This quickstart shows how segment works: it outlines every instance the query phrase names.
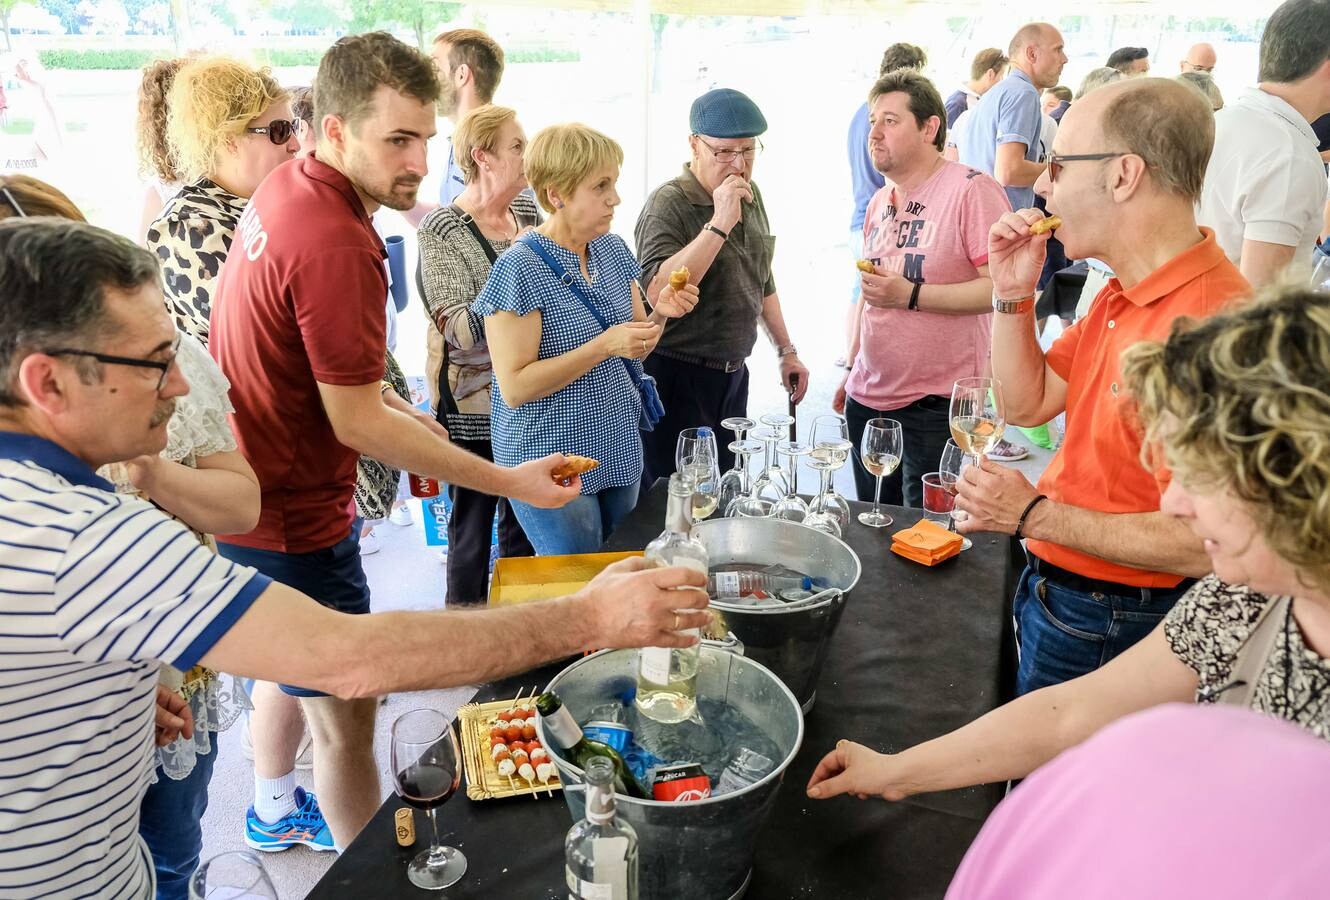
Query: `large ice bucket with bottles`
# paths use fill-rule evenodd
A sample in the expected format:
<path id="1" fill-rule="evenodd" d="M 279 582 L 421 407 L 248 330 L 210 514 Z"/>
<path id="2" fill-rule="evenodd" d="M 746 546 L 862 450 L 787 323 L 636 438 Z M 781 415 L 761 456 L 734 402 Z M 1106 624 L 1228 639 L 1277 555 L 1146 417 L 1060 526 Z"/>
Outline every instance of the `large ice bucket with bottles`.
<path id="1" fill-rule="evenodd" d="M 762 750 L 773 754 L 774 767 L 756 782 L 722 795 L 689 802 L 661 802 L 616 795 L 618 816 L 632 825 L 639 838 L 639 893 L 641 900 L 732 900 L 743 895 L 749 883 L 757 835 L 773 805 L 785 771 L 802 744 L 804 725 L 800 706 L 788 688 L 765 667 L 731 651 L 709 644 L 702 646 L 696 693 L 703 713 L 722 704 L 762 730 Z M 584 723 L 592 711 L 636 683 L 639 656 L 636 650 L 603 651 L 578 660 L 556 676 L 544 690 L 556 692 L 576 720 Z M 575 822 L 584 816 L 585 792 L 576 787 L 582 784 L 582 770 L 559 756 L 540 719 L 537 724 L 541 742 L 550 748 L 566 790 L 562 791 Z M 745 738 L 730 734 L 720 719 L 708 716 L 722 742 L 709 752 L 723 759 L 736 753 Z M 639 716 L 638 728 L 651 725 L 659 730 L 680 727 L 655 724 Z"/>
<path id="2" fill-rule="evenodd" d="M 829 650 L 830 639 L 842 615 L 848 593 L 857 585 L 862 567 L 856 553 L 843 541 L 827 533 L 782 520 L 757 518 L 724 518 L 696 523 L 692 534 L 705 545 L 713 572 L 717 567 L 755 569 L 773 565 L 803 573 L 818 580 L 812 596 L 799 602 L 759 606 L 732 604 L 713 598 L 712 607 L 724 617 L 724 625 L 744 644 L 744 655 L 771 669 L 795 695 L 805 713 L 814 705 L 818 679 Z"/>

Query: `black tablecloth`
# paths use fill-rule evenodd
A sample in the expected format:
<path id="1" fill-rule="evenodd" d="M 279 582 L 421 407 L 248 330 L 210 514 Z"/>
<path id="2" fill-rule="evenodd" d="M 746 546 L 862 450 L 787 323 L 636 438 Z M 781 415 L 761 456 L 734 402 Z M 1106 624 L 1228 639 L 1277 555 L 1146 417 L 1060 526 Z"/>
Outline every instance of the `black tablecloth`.
<path id="1" fill-rule="evenodd" d="M 861 559 L 864 574 L 849 599 L 819 684 L 817 703 L 807 718 L 804 745 L 788 769 L 773 812 L 760 835 L 749 898 L 941 898 L 963 854 L 1002 793 L 996 785 L 915 797 L 899 804 L 843 798 L 814 802 L 802 790 L 818 760 L 843 736 L 884 751 L 897 751 L 965 724 L 1002 702 L 1011 669 L 1010 600 L 1018 561 L 1006 536 L 974 535 L 974 548 L 937 567 L 925 568 L 889 553 L 890 533 L 917 521 L 920 512 L 891 508 L 897 526 L 872 530 L 853 521 L 845 538 Z M 461 792 L 439 811 L 442 840 L 465 851 L 470 864 L 463 881 L 439 895 L 448 898 L 563 898 L 563 838 L 572 822 L 562 797 L 471 801 Z M 404 804 L 390 796 L 376 816 L 310 893 L 311 898 L 425 897 L 406 880 L 406 862 L 428 844 L 428 823 L 417 813 L 417 847 L 400 849 L 393 837 L 393 813 Z M 606 550 L 640 549 L 660 531 L 664 510 L 663 485 L 659 484 L 609 541 Z M 482 687 L 477 701 L 510 698 L 522 687 L 545 683 L 565 665 L 558 664 Z M 868 505 L 851 503 L 856 514 Z"/>

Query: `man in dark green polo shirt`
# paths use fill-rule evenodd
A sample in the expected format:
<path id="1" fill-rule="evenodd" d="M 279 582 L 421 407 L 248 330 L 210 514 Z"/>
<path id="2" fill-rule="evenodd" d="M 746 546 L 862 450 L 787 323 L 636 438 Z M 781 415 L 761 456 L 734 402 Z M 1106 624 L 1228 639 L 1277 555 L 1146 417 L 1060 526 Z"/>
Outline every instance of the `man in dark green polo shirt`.
<path id="1" fill-rule="evenodd" d="M 648 299 L 653 302 L 673 271 L 686 266 L 701 295 L 691 315 L 668 322 L 656 349 L 645 361 L 646 370 L 656 379 L 666 413 L 652 432 L 644 433 L 646 485 L 674 471 L 676 438 L 683 428 L 707 425 L 718 431 L 722 468 L 732 465 L 727 434 L 719 430 L 725 417 L 747 415 L 748 375 L 746 360 L 754 348 L 760 321 L 780 358 L 782 382 L 797 403 L 807 390 L 808 371 L 799 359 L 784 320 L 772 273 L 774 243 L 761 194 L 751 176 L 767 120 L 749 97 L 732 89 L 715 89 L 696 99 L 690 111 L 690 161 L 679 176 L 661 185 L 649 196 L 636 224 L 635 237 Z"/>

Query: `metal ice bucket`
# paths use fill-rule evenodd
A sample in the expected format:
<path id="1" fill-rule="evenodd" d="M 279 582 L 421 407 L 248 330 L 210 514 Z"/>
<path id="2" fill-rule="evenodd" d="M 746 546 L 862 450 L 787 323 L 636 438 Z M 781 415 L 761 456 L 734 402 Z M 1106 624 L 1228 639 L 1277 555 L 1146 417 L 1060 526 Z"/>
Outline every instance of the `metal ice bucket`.
<path id="1" fill-rule="evenodd" d="M 751 786 L 707 800 L 675 803 L 616 796 L 618 816 L 632 825 L 639 836 L 639 895 L 642 900 L 735 900 L 743 895 L 749 883 L 757 834 L 773 805 L 785 771 L 801 746 L 805 726 L 799 705 L 787 687 L 764 666 L 712 645 L 702 646 L 697 688 L 699 697 L 722 699 L 760 726 L 783 754 L 773 771 Z M 634 650 L 603 651 L 578 660 L 557 675 L 544 690 L 556 692 L 577 721 L 584 721 L 592 709 L 615 697 L 616 685 L 636 679 L 639 654 Z M 582 784 L 582 770 L 554 753 L 553 758 L 565 787 L 563 794 L 575 822 L 584 816 L 585 792 L 576 787 Z M 544 731 L 543 720 L 536 719 L 540 742 L 553 748 Z"/>
<path id="2" fill-rule="evenodd" d="M 826 581 L 830 587 L 811 600 L 792 605 L 761 607 L 733 605 L 713 600 L 712 607 L 723 615 L 726 627 L 744 644 L 744 655 L 771 669 L 794 694 L 805 714 L 812 709 L 816 696 L 817 682 L 848 595 L 860 579 L 861 563 L 854 551 L 841 540 L 826 533 L 783 520 L 755 518 L 721 518 L 695 524 L 693 534 L 706 546 L 711 566 L 748 562 L 757 566 L 778 564 Z"/>

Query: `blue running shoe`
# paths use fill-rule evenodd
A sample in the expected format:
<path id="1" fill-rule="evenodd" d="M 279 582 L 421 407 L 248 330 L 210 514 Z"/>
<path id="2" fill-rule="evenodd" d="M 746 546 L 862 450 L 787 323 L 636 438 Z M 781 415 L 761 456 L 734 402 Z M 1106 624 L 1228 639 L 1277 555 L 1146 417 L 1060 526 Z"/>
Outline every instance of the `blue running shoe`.
<path id="1" fill-rule="evenodd" d="M 296 810 L 271 824 L 265 823 L 257 816 L 252 805 L 247 811 L 245 842 L 252 849 L 263 852 L 280 852 L 298 844 L 302 844 L 316 851 L 331 851 L 335 849 L 332 836 L 314 794 L 306 792 L 302 787 L 295 787 L 294 798 L 297 805 Z"/>

